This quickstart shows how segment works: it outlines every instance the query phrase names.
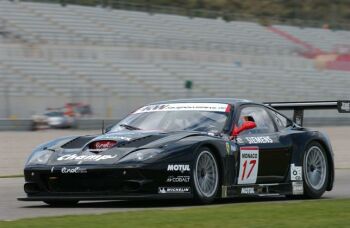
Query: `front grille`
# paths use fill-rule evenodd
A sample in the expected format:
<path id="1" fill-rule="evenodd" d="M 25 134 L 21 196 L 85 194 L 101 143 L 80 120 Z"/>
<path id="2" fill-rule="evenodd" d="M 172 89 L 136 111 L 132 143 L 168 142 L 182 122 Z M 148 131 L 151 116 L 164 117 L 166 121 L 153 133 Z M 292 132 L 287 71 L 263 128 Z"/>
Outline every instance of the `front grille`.
<path id="1" fill-rule="evenodd" d="M 108 172 L 104 171 L 104 172 L 74 174 L 45 175 L 43 175 L 44 183 L 48 184 L 47 185 L 48 192 L 96 192 L 117 191 L 121 189 L 122 182 L 120 178 L 121 175 L 114 171 L 112 172 Z"/>
<path id="2" fill-rule="evenodd" d="M 40 173 L 40 181 L 45 187 L 45 191 L 52 193 L 113 193 L 114 194 L 130 192 L 153 192 L 155 188 L 153 181 L 148 180 L 137 170 L 132 169 L 122 170 L 116 170 L 90 170 L 86 173 L 53 173 Z"/>

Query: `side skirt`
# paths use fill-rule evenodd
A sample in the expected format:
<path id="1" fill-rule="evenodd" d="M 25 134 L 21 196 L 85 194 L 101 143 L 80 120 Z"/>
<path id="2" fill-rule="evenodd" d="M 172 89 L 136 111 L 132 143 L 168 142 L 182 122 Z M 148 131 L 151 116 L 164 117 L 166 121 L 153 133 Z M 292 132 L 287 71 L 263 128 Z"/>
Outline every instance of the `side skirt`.
<path id="1" fill-rule="evenodd" d="M 258 184 L 237 185 L 227 186 L 222 186 L 222 193 L 221 198 L 239 197 L 252 196 L 268 196 L 291 195 L 303 195 L 303 181 L 295 181 L 297 182 L 283 183 Z"/>

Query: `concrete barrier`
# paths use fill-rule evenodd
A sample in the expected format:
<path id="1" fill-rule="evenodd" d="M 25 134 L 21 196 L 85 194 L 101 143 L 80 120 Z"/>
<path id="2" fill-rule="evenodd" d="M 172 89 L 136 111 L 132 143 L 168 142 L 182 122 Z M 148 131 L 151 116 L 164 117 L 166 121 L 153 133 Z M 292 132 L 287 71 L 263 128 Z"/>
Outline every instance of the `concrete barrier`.
<path id="1" fill-rule="evenodd" d="M 0 131 L 29 131 L 33 130 L 32 125 L 32 120 L 30 119 L 22 119 L 14 120 L 4 119 L 0 119 Z M 76 128 L 82 130 L 93 130 L 102 129 L 102 124 L 104 120 L 105 129 L 106 128 L 113 124 L 117 124 L 119 120 L 113 119 L 105 119 L 107 120 L 99 119 L 81 119 L 77 121 Z"/>
<path id="2" fill-rule="evenodd" d="M 32 130 L 32 121 L 29 119 L 22 119 L 14 120 L 4 119 L 0 119 L 0 131 L 27 131 Z"/>

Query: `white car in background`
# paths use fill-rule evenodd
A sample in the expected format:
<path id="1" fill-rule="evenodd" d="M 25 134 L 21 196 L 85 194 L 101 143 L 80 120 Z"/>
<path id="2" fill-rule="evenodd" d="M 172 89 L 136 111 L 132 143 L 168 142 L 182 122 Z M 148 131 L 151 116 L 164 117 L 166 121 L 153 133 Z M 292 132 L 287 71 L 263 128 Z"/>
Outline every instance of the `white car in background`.
<path id="1" fill-rule="evenodd" d="M 33 128 L 35 129 L 48 128 L 46 127 L 53 128 L 71 128 L 76 126 L 76 118 L 66 115 L 61 111 L 49 111 L 39 115 L 35 115 L 32 117 L 33 123 Z"/>

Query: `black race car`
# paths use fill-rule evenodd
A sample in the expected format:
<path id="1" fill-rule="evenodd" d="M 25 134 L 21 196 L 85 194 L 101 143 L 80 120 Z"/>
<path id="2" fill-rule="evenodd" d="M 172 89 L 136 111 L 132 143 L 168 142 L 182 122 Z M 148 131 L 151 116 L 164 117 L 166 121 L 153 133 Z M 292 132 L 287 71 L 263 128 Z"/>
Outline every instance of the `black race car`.
<path id="1" fill-rule="evenodd" d="M 185 99 L 153 103 L 138 109 L 100 135 L 91 135 L 60 138 L 37 147 L 29 157 L 24 169 L 25 179 L 24 190 L 28 196 L 18 200 L 31 201 L 43 201 L 51 205 L 74 204 L 82 200 L 146 199 L 175 198 L 184 198 L 195 199 L 204 203 L 210 203 L 216 198 L 224 198 L 240 196 L 270 196 L 280 195 L 319 198 L 326 191 L 332 190 L 334 178 L 333 152 L 329 140 L 325 134 L 302 127 L 303 109 L 336 109 L 340 112 L 349 112 L 350 101 L 320 102 L 286 102 L 259 104 L 247 100 L 229 99 Z M 279 112 L 275 109 L 294 109 L 294 122 Z"/>

